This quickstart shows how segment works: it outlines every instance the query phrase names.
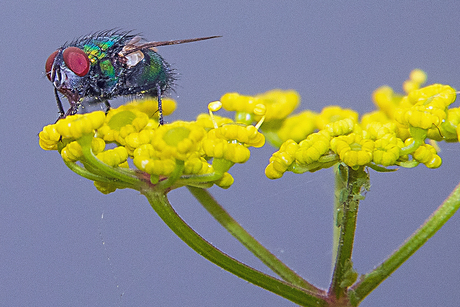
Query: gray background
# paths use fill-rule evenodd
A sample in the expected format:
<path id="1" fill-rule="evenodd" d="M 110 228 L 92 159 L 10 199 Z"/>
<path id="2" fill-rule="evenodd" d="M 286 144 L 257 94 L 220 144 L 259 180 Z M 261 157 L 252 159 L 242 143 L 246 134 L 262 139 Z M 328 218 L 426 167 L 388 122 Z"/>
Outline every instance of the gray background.
<path id="1" fill-rule="evenodd" d="M 166 120 L 193 119 L 198 113 L 206 111 L 206 104 L 228 91 L 254 94 L 274 88 L 294 88 L 302 95 L 302 107 L 318 111 L 331 103 L 365 112 L 372 110 L 371 92 L 386 83 L 399 91 L 412 68 L 423 68 L 428 74 L 428 83 L 441 82 L 460 88 L 459 37 L 460 1 L 373 1 L 258 1 L 142 1 L 3 1 L 0 5 L 0 110 L 1 181 L 0 220 L 0 306 L 294 306 L 290 302 L 237 278 L 203 259 L 175 237 L 156 215 L 144 198 L 134 191 L 124 190 L 106 196 L 99 193 L 91 182 L 79 177 L 66 168 L 58 153 L 40 150 L 36 135 L 45 124 L 53 123 L 57 116 L 52 86 L 43 74 L 45 61 L 54 50 L 66 41 L 91 32 L 118 27 L 142 32 L 147 39 L 155 41 L 217 35 L 224 36 L 215 40 L 184 45 L 161 47 L 160 52 L 181 74 L 175 95 L 179 106 L 177 113 Z M 262 172 L 273 149 L 268 146 L 254 152 L 248 164 L 231 169 L 236 182 L 230 190 L 211 189 L 227 210 L 258 239 L 303 276 L 319 286 L 327 287 L 330 276 L 333 179 L 330 169 L 303 175 L 288 174 L 280 180 L 269 181 Z M 368 272 L 409 236 L 443 200 L 459 181 L 459 144 L 443 144 L 441 156 L 445 162 L 439 170 L 428 170 L 423 166 L 390 174 L 371 173 L 372 190 L 361 205 L 353 260 L 359 273 Z M 457 306 L 460 299 L 459 285 L 460 223 L 458 214 L 416 254 L 364 301 L 362 306 Z M 192 198 L 186 189 L 170 192 L 170 200 L 184 219 L 213 244 L 237 258 L 268 273 L 267 269 L 219 226 Z"/>

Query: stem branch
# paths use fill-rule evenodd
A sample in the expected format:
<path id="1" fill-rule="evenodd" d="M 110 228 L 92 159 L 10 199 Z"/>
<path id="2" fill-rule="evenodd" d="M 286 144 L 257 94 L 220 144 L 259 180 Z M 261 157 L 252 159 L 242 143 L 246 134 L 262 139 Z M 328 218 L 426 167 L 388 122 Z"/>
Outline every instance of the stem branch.
<path id="1" fill-rule="evenodd" d="M 211 215 L 229 232 L 268 267 L 283 279 L 297 286 L 319 293 L 323 291 L 306 281 L 287 266 L 262 245 L 253 237 L 235 220 L 228 213 L 210 194 L 207 190 L 188 186 L 187 188 Z"/>
<path id="2" fill-rule="evenodd" d="M 147 187 L 146 189 L 141 189 L 141 193 L 147 197 L 152 207 L 160 217 L 175 234 L 194 250 L 199 254 L 215 264 L 245 280 L 290 300 L 295 303 L 304 306 L 325 306 L 325 302 L 324 297 L 319 294 L 302 289 L 295 286 L 262 273 L 232 258 L 219 250 L 201 237 L 182 220 L 174 210 L 168 201 L 165 194 Z"/>
<path id="3" fill-rule="evenodd" d="M 350 299 L 354 306 L 361 301 L 382 282 L 387 278 L 402 264 L 435 234 L 455 213 L 460 207 L 460 183 L 454 190 L 438 209 L 430 216 L 420 228 L 416 231 L 391 255 L 381 264 L 371 272 L 366 274 L 360 281 L 351 287 Z"/>

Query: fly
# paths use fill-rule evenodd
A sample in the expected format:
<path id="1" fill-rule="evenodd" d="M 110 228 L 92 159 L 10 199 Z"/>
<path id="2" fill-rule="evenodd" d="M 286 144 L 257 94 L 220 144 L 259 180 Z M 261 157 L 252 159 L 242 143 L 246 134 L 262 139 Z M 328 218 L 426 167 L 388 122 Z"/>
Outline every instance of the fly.
<path id="1" fill-rule="evenodd" d="M 117 30 L 109 30 L 85 36 L 64 45 L 51 54 L 48 58 L 45 65 L 46 76 L 53 84 L 60 119 L 77 113 L 79 107 L 84 101 L 90 104 L 97 103 L 104 103 L 109 110 L 110 106 L 109 100 L 121 96 L 132 95 L 158 97 L 159 124 L 163 126 L 163 118 L 161 97 L 173 88 L 175 77 L 174 71 L 170 66 L 157 52 L 156 47 L 168 45 L 180 44 L 216 38 L 221 36 L 213 36 L 198 38 L 157 42 L 143 42 L 142 37 Z M 69 100 L 70 108 L 65 112 L 59 97 L 59 92 Z"/>

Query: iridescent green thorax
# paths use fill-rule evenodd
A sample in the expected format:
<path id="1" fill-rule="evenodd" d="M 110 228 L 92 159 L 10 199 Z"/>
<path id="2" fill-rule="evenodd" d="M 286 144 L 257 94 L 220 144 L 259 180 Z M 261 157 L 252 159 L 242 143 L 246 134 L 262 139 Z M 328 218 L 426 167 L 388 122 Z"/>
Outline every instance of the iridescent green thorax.
<path id="1" fill-rule="evenodd" d="M 91 74 L 93 79 L 97 80 L 100 88 L 100 94 L 105 97 L 109 97 L 117 94 L 113 92 L 116 87 L 123 69 L 122 65 L 117 60 L 117 53 L 135 36 L 122 33 L 115 35 L 110 35 L 108 32 L 106 36 L 102 34 L 95 37 L 89 37 L 81 39 L 81 40 L 75 44 L 86 53 L 91 63 Z"/>
<path id="2" fill-rule="evenodd" d="M 92 64 L 94 64 L 97 60 L 101 60 L 103 58 L 107 56 L 107 50 L 114 45 L 119 38 L 117 37 L 109 37 L 111 38 L 107 38 L 102 41 L 99 39 L 90 40 L 92 41 L 89 43 L 84 44 L 81 49 L 87 54 Z"/>
<path id="3" fill-rule="evenodd" d="M 103 36 L 94 38 L 84 42 L 83 46 L 78 46 L 87 54 L 90 61 L 92 67 L 98 65 L 102 75 L 106 77 L 110 80 L 106 86 L 112 88 L 118 80 L 117 75 L 117 71 L 114 66 L 110 58 L 113 58 L 113 54 L 116 49 L 121 49 L 123 47 L 124 43 L 130 40 L 133 37 L 131 36 L 112 35 L 114 36 Z M 118 44 L 120 48 L 116 48 Z"/>

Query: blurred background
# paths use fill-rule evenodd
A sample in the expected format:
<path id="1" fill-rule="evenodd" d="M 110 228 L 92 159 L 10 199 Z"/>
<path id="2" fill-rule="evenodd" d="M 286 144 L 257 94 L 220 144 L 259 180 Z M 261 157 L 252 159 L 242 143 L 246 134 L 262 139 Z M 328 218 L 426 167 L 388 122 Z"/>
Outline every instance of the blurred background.
<path id="1" fill-rule="evenodd" d="M 180 74 L 175 93 L 170 94 L 178 103 L 178 110 L 165 121 L 190 120 L 206 110 L 207 104 L 229 91 L 252 95 L 276 88 L 297 90 L 303 99 L 300 109 L 319 111 L 326 105 L 337 104 L 363 113 L 374 109 L 371 99 L 372 90 L 386 83 L 398 91 L 412 69 L 421 68 L 428 73 L 428 83 L 444 83 L 460 89 L 460 21 L 460 2 L 454 1 L 202 1 L 3 1 L 0 5 L 1 44 L 0 105 L 1 186 L 0 215 L 0 306 L 295 306 L 284 299 L 237 278 L 197 255 L 173 234 L 156 215 L 144 197 L 135 191 L 121 190 L 109 195 L 100 194 L 90 181 L 81 178 L 67 169 L 57 152 L 46 152 L 38 146 L 38 131 L 58 118 L 52 86 L 43 73 L 46 58 L 65 42 L 93 32 L 117 27 L 142 33 L 147 40 L 156 41 L 219 35 L 223 38 L 181 45 L 160 47 L 159 52 Z M 228 190 L 212 188 L 212 192 L 233 217 L 277 256 L 308 280 L 321 287 L 328 287 L 331 269 L 333 177 L 331 169 L 300 175 L 286 174 L 281 180 L 271 181 L 264 177 L 264 169 L 274 149 L 267 145 L 259 150 L 254 150 L 248 163 L 231 168 L 236 183 Z M 458 183 L 460 145 L 441 143 L 443 164 L 438 170 L 429 170 L 423 166 L 385 174 L 370 171 L 372 187 L 360 207 L 353 260 L 358 273 L 367 273 L 402 243 L 437 207 Z M 435 236 L 364 301 L 361 306 L 458 306 L 460 274 L 460 224 L 459 215 L 455 215 Z M 170 201 L 181 216 L 204 237 L 226 253 L 267 273 L 272 274 L 232 237 L 183 188 L 169 193 Z"/>

